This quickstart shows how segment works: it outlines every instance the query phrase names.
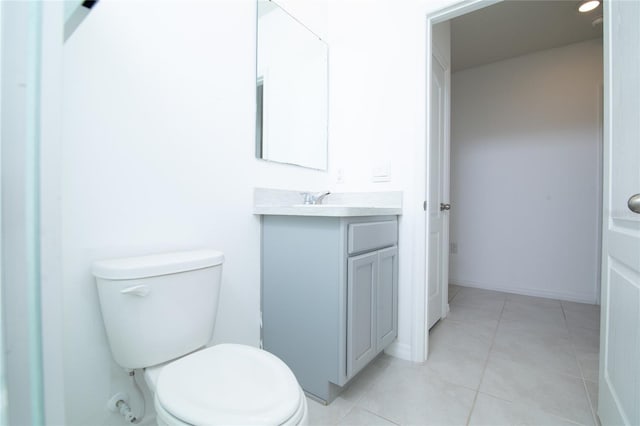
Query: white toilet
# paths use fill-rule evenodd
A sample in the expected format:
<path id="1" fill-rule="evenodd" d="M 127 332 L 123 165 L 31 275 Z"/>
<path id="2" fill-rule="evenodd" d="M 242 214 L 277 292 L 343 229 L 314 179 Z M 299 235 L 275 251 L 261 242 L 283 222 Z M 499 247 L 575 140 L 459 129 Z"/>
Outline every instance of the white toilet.
<path id="1" fill-rule="evenodd" d="M 93 273 L 96 278 L 103 318 L 112 354 L 117 364 L 128 370 L 144 368 L 146 382 L 153 393 L 158 425 L 211 425 L 215 424 L 270 425 L 302 425 L 307 423 L 307 406 L 304 394 L 291 370 L 277 357 L 263 350 L 244 345 L 224 344 L 204 348 L 211 338 L 215 323 L 224 257 L 220 251 L 200 250 L 147 256 L 96 261 L 93 265 Z"/>

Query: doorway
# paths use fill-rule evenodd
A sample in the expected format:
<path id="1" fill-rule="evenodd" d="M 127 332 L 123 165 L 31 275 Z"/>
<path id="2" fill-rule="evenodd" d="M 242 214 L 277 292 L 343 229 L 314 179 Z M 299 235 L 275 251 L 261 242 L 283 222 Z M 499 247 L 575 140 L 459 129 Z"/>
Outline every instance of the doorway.
<path id="1" fill-rule="evenodd" d="M 439 192 L 444 195 L 448 189 L 448 166 L 451 165 L 451 196 L 433 201 L 433 158 L 428 159 L 427 227 L 428 255 L 428 329 L 433 323 L 433 294 L 440 298 L 443 307 L 440 317 L 446 317 L 448 309 L 448 283 L 543 297 L 594 303 L 599 295 L 600 211 L 602 190 L 601 157 L 601 85 L 599 81 L 588 88 L 590 124 L 590 145 L 575 152 L 575 140 L 585 135 L 573 135 L 567 138 L 554 119 L 574 120 L 555 110 L 572 94 L 550 100 L 526 85 L 536 79 L 543 79 L 542 87 L 559 94 L 548 84 L 558 78 L 553 71 L 545 75 L 531 68 L 532 55 L 543 61 L 553 60 L 541 53 L 553 50 L 557 60 L 566 54 L 560 47 L 546 44 L 522 53 L 491 51 L 488 60 L 479 58 L 477 49 L 467 55 L 467 63 L 459 64 L 461 58 L 450 58 L 452 81 L 466 87 L 456 92 L 455 85 L 451 101 L 453 130 L 451 162 L 449 162 L 447 143 L 443 144 L 447 161 L 441 168 L 440 182 L 447 182 L 447 188 Z M 451 39 L 442 38 L 440 27 L 455 19 L 465 19 L 473 13 L 483 15 L 479 21 L 487 25 L 489 9 L 502 9 L 501 14 L 517 8 L 529 9 L 539 2 L 511 2 L 484 4 L 470 2 L 429 17 L 429 43 L 434 51 L 451 51 Z M 452 205 L 446 219 L 451 221 L 451 241 L 444 232 L 434 251 L 432 210 L 438 205 Z M 592 231 L 587 240 L 580 242 L 581 231 L 573 231 L 576 216 L 569 213 L 573 206 L 579 211 L 588 209 L 591 213 L 581 226 Z M 437 61 L 428 57 L 430 109 L 434 107 L 434 84 Z M 549 238 L 540 238 L 541 232 L 530 224 L 542 218 L 546 217 Z M 572 253 L 569 247 L 559 246 L 557 236 L 563 232 L 581 253 Z M 434 138 L 434 121 L 439 115 L 429 110 L 429 137 Z M 434 277 L 446 278 L 443 268 L 451 273 L 451 279 L 441 279 L 439 291 L 432 289 Z M 580 270 L 582 274 L 575 282 L 562 286 L 572 272 Z M 577 14 L 573 4 L 564 3 L 565 9 L 556 15 Z M 586 278 L 592 283 L 588 291 L 574 284 Z M 590 38 L 565 41 L 562 46 L 579 44 Z M 463 26 L 483 32 L 483 27 L 475 27 L 467 20 Z M 504 133 L 520 131 L 519 137 L 505 137 Z M 506 26 L 521 26 L 522 22 L 515 19 Z M 499 62 L 506 64 L 500 69 L 487 64 Z M 560 136 L 560 143 L 548 135 L 554 132 Z M 491 86 L 492 76 L 503 84 Z M 541 43 L 549 43 L 548 34 L 543 34 Z M 594 28 L 591 14 L 587 32 Z M 511 77 L 525 77 L 519 81 L 506 81 Z M 517 142 L 501 146 L 508 138 Z M 590 167 L 576 171 L 586 161 Z M 530 274 L 546 270 L 546 276 Z M 470 94 L 460 101 L 460 92 Z M 501 97 L 512 98 L 510 106 Z M 486 212 L 488 221 L 480 220 Z M 602 61 L 601 47 L 597 57 Z M 428 153 L 435 151 L 430 143 Z M 558 64 L 556 71 L 565 69 Z"/>

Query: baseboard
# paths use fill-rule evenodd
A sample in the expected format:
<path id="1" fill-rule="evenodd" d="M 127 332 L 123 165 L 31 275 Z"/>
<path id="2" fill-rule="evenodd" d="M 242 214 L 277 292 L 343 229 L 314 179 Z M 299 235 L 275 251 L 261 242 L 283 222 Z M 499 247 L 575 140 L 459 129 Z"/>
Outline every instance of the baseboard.
<path id="1" fill-rule="evenodd" d="M 450 277 L 449 282 L 451 284 L 462 286 L 503 292 L 531 296 L 553 299 L 569 301 L 582 303 L 595 304 L 597 300 L 592 296 L 572 293 L 558 292 L 536 289 L 518 287 L 504 286 L 499 285 L 466 280 L 455 279 Z"/>
<path id="2" fill-rule="evenodd" d="M 411 346 L 407 344 L 402 343 L 395 341 L 383 351 L 388 355 L 397 358 L 411 361 Z"/>

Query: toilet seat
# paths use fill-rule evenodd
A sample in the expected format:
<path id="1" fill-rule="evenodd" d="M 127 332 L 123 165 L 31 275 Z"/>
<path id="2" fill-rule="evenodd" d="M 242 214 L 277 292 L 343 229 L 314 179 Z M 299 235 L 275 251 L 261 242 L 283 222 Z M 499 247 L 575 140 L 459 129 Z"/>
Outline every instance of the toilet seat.
<path id="1" fill-rule="evenodd" d="M 156 412 L 156 422 L 158 426 L 195 426 L 188 423 L 186 423 L 173 416 L 163 408 L 156 396 L 154 399 L 154 405 Z M 301 404 L 291 418 L 281 424 L 280 426 L 302 426 L 308 424 L 308 412 L 306 398 L 304 397 L 304 393 L 301 388 Z"/>
<path id="2" fill-rule="evenodd" d="M 268 352 L 250 346 L 233 344 L 220 344 L 191 354 L 166 365 L 160 372 L 156 386 L 155 401 L 159 421 L 163 419 L 163 423 L 200 425 L 219 424 L 297 424 L 306 414 L 306 399 L 291 370 L 278 358 Z"/>

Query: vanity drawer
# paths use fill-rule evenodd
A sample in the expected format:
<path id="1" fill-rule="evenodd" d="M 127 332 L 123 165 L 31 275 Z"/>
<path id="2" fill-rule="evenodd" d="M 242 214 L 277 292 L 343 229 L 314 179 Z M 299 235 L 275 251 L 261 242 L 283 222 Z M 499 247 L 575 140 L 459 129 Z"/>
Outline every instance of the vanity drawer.
<path id="1" fill-rule="evenodd" d="M 387 221 L 349 224 L 348 231 L 348 254 L 353 254 L 390 246 L 397 244 L 398 236 L 398 231 L 397 220 Z"/>

